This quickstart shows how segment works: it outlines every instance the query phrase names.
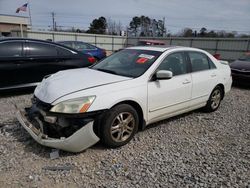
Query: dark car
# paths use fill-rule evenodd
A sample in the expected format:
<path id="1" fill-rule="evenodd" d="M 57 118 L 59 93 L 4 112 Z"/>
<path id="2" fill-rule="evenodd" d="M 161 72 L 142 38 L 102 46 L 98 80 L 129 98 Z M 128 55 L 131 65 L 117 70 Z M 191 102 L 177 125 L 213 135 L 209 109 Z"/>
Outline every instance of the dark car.
<path id="1" fill-rule="evenodd" d="M 89 54 L 96 58 L 98 60 L 100 60 L 106 57 L 106 50 L 104 49 L 102 49 L 88 43 L 87 43 L 80 41 L 58 41 L 58 43 L 72 48 L 77 50 L 81 52 Z"/>
<path id="2" fill-rule="evenodd" d="M 250 52 L 247 53 L 242 56 L 242 57 L 235 61 L 230 64 L 233 80 L 234 83 L 243 84 L 249 84 L 250 86 Z"/>
<path id="3" fill-rule="evenodd" d="M 45 76 L 56 72 L 61 70 L 75 68 L 85 67 L 89 66 L 95 62 L 95 59 L 91 56 L 87 54 L 83 54 L 71 48 L 65 47 L 65 46 L 47 41 L 38 40 L 32 39 L 11 38 L 0 40 L 0 90 L 33 86 L 37 85 L 43 78 Z"/>

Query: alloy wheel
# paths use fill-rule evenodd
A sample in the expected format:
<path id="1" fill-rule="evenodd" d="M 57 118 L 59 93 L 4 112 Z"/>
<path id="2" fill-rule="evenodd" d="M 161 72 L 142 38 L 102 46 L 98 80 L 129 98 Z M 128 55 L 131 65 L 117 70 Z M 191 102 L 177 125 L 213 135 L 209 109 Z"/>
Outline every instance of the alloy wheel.
<path id="1" fill-rule="evenodd" d="M 112 139 L 116 142 L 123 142 L 130 138 L 134 130 L 135 126 L 135 119 L 133 115 L 131 113 L 127 112 L 121 112 L 123 113 L 119 113 L 114 119 L 112 123 L 110 131 Z"/>
<path id="2" fill-rule="evenodd" d="M 212 102 L 211 105 L 212 109 L 216 109 L 219 105 L 221 100 L 221 91 L 218 89 L 217 89 L 212 93 L 211 102 Z"/>

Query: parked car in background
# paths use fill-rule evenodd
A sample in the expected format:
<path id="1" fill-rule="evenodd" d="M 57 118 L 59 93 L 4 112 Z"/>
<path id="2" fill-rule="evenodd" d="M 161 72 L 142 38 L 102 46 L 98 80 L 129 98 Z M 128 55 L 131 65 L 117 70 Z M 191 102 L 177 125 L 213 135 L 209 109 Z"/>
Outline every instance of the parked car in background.
<path id="1" fill-rule="evenodd" d="M 46 41 L 40 40 L 31 39 L 13 38 L 9 38 L 0 40 L 0 90 L 33 86 L 37 85 L 42 80 L 44 76 L 54 73 L 58 71 L 67 69 L 85 67 L 92 65 L 96 61 L 93 57 L 87 54 L 83 54 L 71 48 L 66 47 L 62 45 Z"/>
<path id="2" fill-rule="evenodd" d="M 135 44 L 137 45 L 131 45 L 133 46 L 161 46 L 166 45 L 166 43 L 162 41 L 158 40 L 140 40 Z M 125 48 L 122 48 L 115 51 L 116 52 L 123 50 Z M 130 45 L 129 45 L 130 48 L 132 46 Z"/>
<path id="3" fill-rule="evenodd" d="M 249 84 L 250 86 L 250 52 L 246 53 L 242 56 L 242 57 L 235 61 L 230 64 L 231 69 L 232 73 L 233 81 L 234 83 L 243 84 Z"/>
<path id="4" fill-rule="evenodd" d="M 41 82 L 35 90 L 32 107 L 26 108 L 26 112 L 21 110 L 17 115 L 19 121 L 22 125 L 36 141 L 43 145 L 68 151 L 75 152 L 81 151 L 96 143 L 100 140 L 108 147 L 117 147 L 127 144 L 133 137 L 138 129 L 143 129 L 146 125 L 180 114 L 203 107 L 208 113 L 217 110 L 225 94 L 230 91 L 232 81 L 230 68 L 227 63 L 222 63 L 214 58 L 212 55 L 202 50 L 184 47 L 150 47 L 133 47 L 125 49 L 113 54 L 96 64 L 88 68 L 62 71 L 52 75 Z"/>
<path id="5" fill-rule="evenodd" d="M 166 45 L 166 43 L 162 41 L 158 40 L 139 40 L 137 44 L 139 46 L 147 46 L 162 45 Z"/>
<path id="6" fill-rule="evenodd" d="M 89 54 L 94 57 L 98 60 L 100 60 L 106 57 L 106 50 L 104 49 L 102 49 L 88 43 L 87 43 L 80 41 L 58 41 L 57 43 L 67 46 L 82 52 L 85 53 Z"/>

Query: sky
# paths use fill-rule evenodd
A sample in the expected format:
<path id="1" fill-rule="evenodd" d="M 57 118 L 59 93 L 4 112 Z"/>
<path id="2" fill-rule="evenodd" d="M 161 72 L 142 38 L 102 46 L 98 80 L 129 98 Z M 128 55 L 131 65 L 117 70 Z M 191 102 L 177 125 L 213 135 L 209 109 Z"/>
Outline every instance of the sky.
<path id="1" fill-rule="evenodd" d="M 125 29 L 134 16 L 139 16 L 144 15 L 156 19 L 163 19 L 165 16 L 165 22 L 168 32 L 175 33 L 179 32 L 185 28 L 191 28 L 198 31 L 203 27 L 207 28 L 209 30 L 215 30 L 236 31 L 239 33 L 245 33 L 250 34 L 250 0 L 122 0 L 56 0 L 0 0 L 0 14 L 23 16 L 29 16 L 28 10 L 27 12 L 14 13 L 17 8 L 29 1 L 32 21 L 32 28 L 35 29 L 41 28 L 48 29 L 52 26 L 52 12 L 55 12 L 55 20 L 58 26 L 62 26 L 62 28 L 68 28 L 73 27 L 87 30 L 93 19 L 103 16 L 116 22 L 120 22 Z"/>

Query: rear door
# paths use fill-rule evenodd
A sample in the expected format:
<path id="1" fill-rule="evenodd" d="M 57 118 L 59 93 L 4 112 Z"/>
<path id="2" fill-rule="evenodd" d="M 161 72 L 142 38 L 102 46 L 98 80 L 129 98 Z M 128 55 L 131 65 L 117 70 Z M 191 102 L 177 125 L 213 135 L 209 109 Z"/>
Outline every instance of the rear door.
<path id="1" fill-rule="evenodd" d="M 216 67 L 210 59 L 205 53 L 193 51 L 188 51 L 190 52 L 187 52 L 189 57 L 192 69 L 192 75 L 191 73 L 193 85 L 192 92 L 192 96 L 191 105 L 194 106 L 204 104 L 208 99 L 212 91 L 216 85 L 217 83 L 217 77 L 218 73 Z"/>
<path id="2" fill-rule="evenodd" d="M 9 41 L 6 41 L 0 42 L 0 88 L 10 87 L 16 85 L 22 84 L 23 83 L 23 79 L 21 74 L 20 64 L 24 62 L 25 60 L 23 56 L 23 41 L 21 40 L 13 40 Z"/>
<path id="3" fill-rule="evenodd" d="M 176 113 L 180 112 L 189 108 L 189 104 L 191 97 L 192 83 L 191 76 L 188 63 L 187 58 L 183 52 L 177 52 L 167 56 L 160 65 L 157 70 L 169 70 L 173 72 L 173 78 L 166 80 L 162 80 L 150 81 L 148 84 L 148 108 L 149 112 L 148 114 L 148 118 L 151 122 L 159 120 L 165 117 L 170 116 Z"/>

